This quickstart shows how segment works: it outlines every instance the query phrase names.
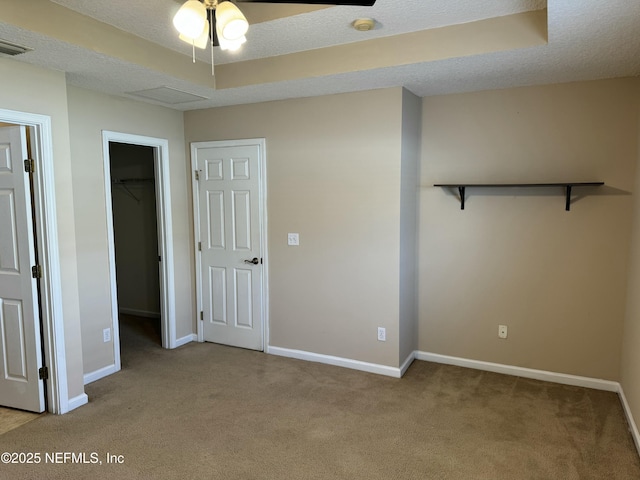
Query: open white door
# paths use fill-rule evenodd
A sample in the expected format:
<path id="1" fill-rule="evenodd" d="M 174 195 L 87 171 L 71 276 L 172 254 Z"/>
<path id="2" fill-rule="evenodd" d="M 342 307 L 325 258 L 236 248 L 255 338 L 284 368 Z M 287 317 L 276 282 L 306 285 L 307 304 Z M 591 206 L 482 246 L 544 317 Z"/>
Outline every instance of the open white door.
<path id="1" fill-rule="evenodd" d="M 194 166 L 194 215 L 197 247 L 198 303 L 201 310 L 200 318 L 203 334 L 201 338 L 207 341 L 256 350 L 264 350 L 264 264 L 262 168 L 264 149 L 264 140 L 239 140 L 228 142 L 200 142 L 192 144 L 192 162 Z"/>
<path id="2" fill-rule="evenodd" d="M 27 158 L 26 130 L 24 126 L 0 128 L 0 405 L 37 412 L 45 411 L 44 386 L 39 377 L 39 370 L 42 365 L 36 278 L 32 278 L 32 268 L 35 264 L 35 253 L 29 175 L 25 172 L 23 160 Z"/>

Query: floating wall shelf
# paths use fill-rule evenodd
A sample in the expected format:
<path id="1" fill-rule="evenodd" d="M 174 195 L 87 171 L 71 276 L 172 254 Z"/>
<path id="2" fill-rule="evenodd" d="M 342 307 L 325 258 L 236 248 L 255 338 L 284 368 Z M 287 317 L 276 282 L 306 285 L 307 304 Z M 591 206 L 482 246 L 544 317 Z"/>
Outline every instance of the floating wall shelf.
<path id="1" fill-rule="evenodd" d="M 591 187 L 604 185 L 604 182 L 567 182 L 565 183 L 537 183 L 515 184 L 434 184 L 434 187 L 451 188 L 457 188 L 460 195 L 461 209 L 464 210 L 465 202 L 465 194 L 466 188 L 537 188 L 560 187 L 565 188 L 566 198 L 565 208 L 568 212 L 570 209 L 571 195 L 573 187 Z"/>

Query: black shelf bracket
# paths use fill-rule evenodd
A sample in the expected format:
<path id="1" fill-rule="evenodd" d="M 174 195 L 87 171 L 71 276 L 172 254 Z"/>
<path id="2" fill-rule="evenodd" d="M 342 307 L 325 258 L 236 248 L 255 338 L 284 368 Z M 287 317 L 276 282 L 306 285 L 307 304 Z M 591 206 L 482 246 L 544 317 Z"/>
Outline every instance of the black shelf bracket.
<path id="1" fill-rule="evenodd" d="M 566 196 L 565 209 L 566 211 L 570 211 L 571 194 L 572 190 L 572 185 L 566 185 Z"/>
<path id="2" fill-rule="evenodd" d="M 568 182 L 564 183 L 539 183 L 517 184 L 434 184 L 434 187 L 449 188 L 457 188 L 460 196 L 461 211 L 465 209 L 466 187 L 475 188 L 536 188 L 563 187 L 565 190 L 565 210 L 570 212 L 571 197 L 573 187 L 592 187 L 604 185 L 604 182 Z"/>
<path id="3" fill-rule="evenodd" d="M 460 197 L 461 206 L 461 210 L 464 210 L 465 199 L 465 195 L 466 187 L 464 186 L 458 186 L 458 189 Z"/>

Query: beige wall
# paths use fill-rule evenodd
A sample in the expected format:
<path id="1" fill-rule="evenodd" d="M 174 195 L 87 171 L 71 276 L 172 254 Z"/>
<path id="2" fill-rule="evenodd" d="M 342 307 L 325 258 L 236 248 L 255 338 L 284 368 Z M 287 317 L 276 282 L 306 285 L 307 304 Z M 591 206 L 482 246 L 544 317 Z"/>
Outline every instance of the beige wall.
<path id="1" fill-rule="evenodd" d="M 483 92 L 423 99 L 422 194 L 420 224 L 420 350 L 459 357 L 619 381 L 626 285 L 635 167 L 638 157 L 638 79 L 621 79 Z M 564 211 L 564 199 L 560 191 L 468 191 L 466 209 L 461 212 L 457 197 L 431 185 L 437 183 L 558 182 L 562 181 L 605 181 L 608 186 L 582 197 L 579 192 L 570 212 Z M 509 339 L 498 340 L 497 324 L 509 325 Z"/>
<path id="2" fill-rule="evenodd" d="M 248 138 L 266 138 L 270 315 L 270 345 L 342 357 L 391 366 L 398 366 L 400 171 L 402 104 L 402 88 L 185 112 L 186 142 Z M 286 241 L 288 232 L 299 232 L 300 247 L 288 247 Z M 377 342 L 377 326 L 387 327 L 387 342 Z"/>
<path id="3" fill-rule="evenodd" d="M 80 333 L 80 326 L 75 232 L 74 209 L 71 185 L 71 167 L 66 82 L 64 73 L 46 70 L 5 58 L 0 58 L 0 76 L 2 84 L 0 91 L 0 108 L 51 116 L 54 156 L 55 198 L 58 215 L 57 220 L 60 272 L 62 288 L 62 308 L 64 320 L 65 343 L 68 389 L 68 397 L 72 399 L 84 393 L 82 353 L 82 343 Z"/>
<path id="4" fill-rule="evenodd" d="M 419 178 L 421 134 L 422 100 L 407 90 L 403 90 L 402 101 L 401 192 L 400 221 L 400 271 L 399 288 L 400 296 L 399 329 L 399 361 L 401 365 L 418 347 L 418 226 Z"/>
<path id="5" fill-rule="evenodd" d="M 102 330 L 111 326 L 110 294 L 106 228 L 107 224 L 104 185 L 104 172 L 102 150 L 102 131 L 106 130 L 166 139 L 169 140 L 171 204 L 173 228 L 175 283 L 176 288 L 177 338 L 192 334 L 193 311 L 192 274 L 190 267 L 189 247 L 191 226 L 187 214 L 190 207 L 189 197 L 186 190 L 188 170 L 185 159 L 183 116 L 182 112 L 88 91 L 80 88 L 69 86 L 68 91 L 71 156 L 73 167 L 73 191 L 75 206 L 76 234 L 78 254 L 78 269 L 80 306 L 85 373 L 90 373 L 114 363 L 113 345 L 102 341 Z"/>
<path id="6" fill-rule="evenodd" d="M 624 330 L 624 336 L 622 360 L 622 376 L 621 383 L 627 400 L 636 423 L 640 422 L 640 297 L 638 293 L 640 288 L 640 195 L 636 194 L 634 198 L 633 233 L 631 243 L 631 254 L 629 264 L 629 281 L 627 293 L 627 306 Z M 637 159 L 640 163 L 640 86 L 635 96 L 631 95 L 628 102 L 635 106 L 638 118 L 636 119 L 637 131 Z M 640 192 L 640 169 L 636 169 L 634 192 Z"/>

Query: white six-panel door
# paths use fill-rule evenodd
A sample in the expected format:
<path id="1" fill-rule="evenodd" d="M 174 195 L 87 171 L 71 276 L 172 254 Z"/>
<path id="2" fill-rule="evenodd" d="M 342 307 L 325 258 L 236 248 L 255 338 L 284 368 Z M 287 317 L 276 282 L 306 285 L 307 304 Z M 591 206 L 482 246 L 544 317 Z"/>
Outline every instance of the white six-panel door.
<path id="1" fill-rule="evenodd" d="M 264 143 L 252 141 L 231 142 L 200 142 L 192 144 L 192 162 L 195 166 L 194 201 L 196 230 L 199 294 L 203 339 L 207 341 L 257 350 L 263 350 L 264 324 L 263 274 L 261 182 L 261 157 Z"/>
<path id="2" fill-rule="evenodd" d="M 28 175 L 24 170 L 23 160 L 27 158 L 26 134 L 25 127 L 0 127 L 0 405 L 38 412 L 44 411 L 44 393 L 43 382 L 38 378 L 41 364 L 40 335 L 37 302 L 36 280 L 32 276 L 31 268 L 35 262 L 35 255 L 32 224 L 31 204 Z"/>

